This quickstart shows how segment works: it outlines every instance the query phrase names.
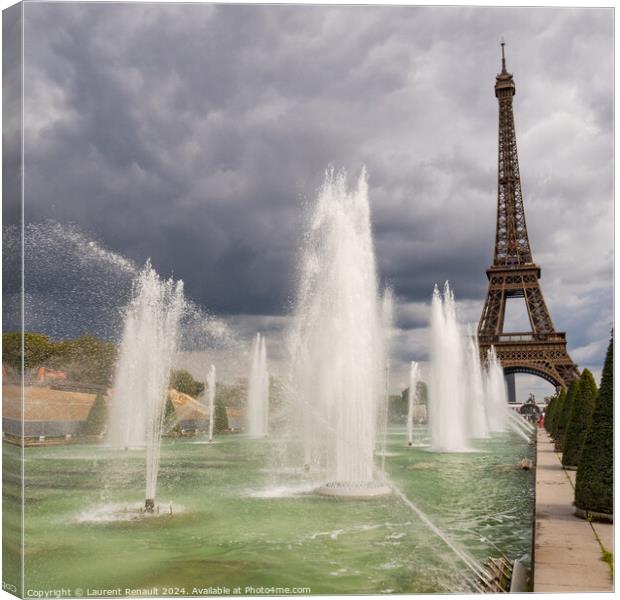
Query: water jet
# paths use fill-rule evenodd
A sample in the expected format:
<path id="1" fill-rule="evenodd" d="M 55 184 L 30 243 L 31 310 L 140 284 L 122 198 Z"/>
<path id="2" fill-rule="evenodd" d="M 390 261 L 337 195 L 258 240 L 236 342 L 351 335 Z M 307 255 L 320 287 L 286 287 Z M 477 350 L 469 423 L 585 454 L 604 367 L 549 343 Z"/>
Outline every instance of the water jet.
<path id="1" fill-rule="evenodd" d="M 253 436 L 260 437 L 267 435 L 268 431 L 269 397 L 269 374 L 267 370 L 267 359 L 265 338 L 258 332 L 253 343 L 250 368 L 248 380 L 247 403 L 247 429 L 249 434 Z"/>
<path id="2" fill-rule="evenodd" d="M 439 452 L 460 452 L 469 451 L 466 406 L 466 391 L 463 382 L 465 370 L 463 341 L 456 315 L 456 306 L 454 296 L 447 281 L 444 286 L 443 298 L 436 285 L 433 292 L 431 308 L 431 344 L 430 351 L 429 416 L 432 438 L 432 450 Z"/>
<path id="3" fill-rule="evenodd" d="M 148 261 L 134 280 L 131 299 L 125 311 L 123 333 L 115 376 L 110 421 L 110 440 L 112 445 L 120 449 L 146 447 L 146 478 L 145 511 L 152 512 L 155 499 L 160 456 L 160 448 L 164 417 L 164 407 L 167 396 L 172 359 L 177 349 L 178 328 L 184 305 L 182 281 L 175 282 L 171 279 L 161 280 Z"/>
<path id="4" fill-rule="evenodd" d="M 291 382 L 297 410 L 298 437 L 303 440 L 305 465 L 319 465 L 321 481 L 317 482 L 317 492 L 324 495 L 352 498 L 371 497 L 388 491 L 375 474 L 374 455 L 378 440 L 379 410 L 385 395 L 386 337 L 379 299 L 366 175 L 364 170 L 352 192 L 347 189 L 346 174 L 329 169 L 309 221 L 301 261 L 296 306 L 289 342 L 292 364 Z"/>

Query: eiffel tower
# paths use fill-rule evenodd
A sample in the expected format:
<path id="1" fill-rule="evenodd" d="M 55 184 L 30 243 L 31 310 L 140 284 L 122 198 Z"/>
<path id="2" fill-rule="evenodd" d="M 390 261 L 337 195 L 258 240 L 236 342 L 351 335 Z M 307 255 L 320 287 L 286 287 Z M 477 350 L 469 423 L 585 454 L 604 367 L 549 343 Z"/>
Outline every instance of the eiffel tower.
<path id="1" fill-rule="evenodd" d="M 514 402 L 514 373 L 525 373 L 539 376 L 553 384 L 557 389 L 566 388 L 571 381 L 580 375 L 566 348 L 566 333 L 556 331 L 544 299 L 539 282 L 542 270 L 533 260 L 526 225 L 517 151 L 513 111 L 513 97 L 516 93 L 512 74 L 507 71 L 502 39 L 502 71 L 496 76 L 495 92 L 499 105 L 498 184 L 498 201 L 494 258 L 492 266 L 486 271 L 489 283 L 486 299 L 478 327 L 478 336 L 482 358 L 486 360 L 487 352 L 494 345 L 509 385 L 509 399 Z M 504 332 L 506 301 L 510 298 L 523 298 L 527 309 L 531 330 L 527 332 Z"/>

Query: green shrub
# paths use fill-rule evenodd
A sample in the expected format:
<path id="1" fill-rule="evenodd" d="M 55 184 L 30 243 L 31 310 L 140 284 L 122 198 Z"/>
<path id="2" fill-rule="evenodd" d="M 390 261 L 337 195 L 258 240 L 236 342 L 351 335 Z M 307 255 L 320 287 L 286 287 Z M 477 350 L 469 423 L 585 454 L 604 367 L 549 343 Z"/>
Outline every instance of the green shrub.
<path id="1" fill-rule="evenodd" d="M 566 397 L 558 413 L 556 420 L 554 431 L 555 448 L 559 451 L 563 451 L 565 434 L 568 421 L 575 399 L 579 389 L 579 380 L 576 380 L 570 383 Z"/>
<path id="2" fill-rule="evenodd" d="M 590 427 L 586 436 L 576 477 L 575 498 L 575 503 L 577 507 L 583 510 L 613 514 L 613 334 L 608 347 L 602 375 L 601 384 Z"/>
<path id="3" fill-rule="evenodd" d="M 591 423 L 592 415 L 594 411 L 598 391 L 596 385 L 593 375 L 588 369 L 584 369 L 580 378 L 579 387 L 567 424 L 563 449 L 562 464 L 565 466 L 570 466 L 574 467 L 578 466 L 582 450 L 586 435 Z"/>

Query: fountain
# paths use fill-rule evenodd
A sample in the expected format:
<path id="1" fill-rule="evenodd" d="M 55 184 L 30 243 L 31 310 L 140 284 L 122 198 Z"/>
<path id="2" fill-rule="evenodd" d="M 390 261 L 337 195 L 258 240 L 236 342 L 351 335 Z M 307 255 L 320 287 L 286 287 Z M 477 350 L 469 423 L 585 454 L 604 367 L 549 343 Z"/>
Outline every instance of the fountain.
<path id="1" fill-rule="evenodd" d="M 207 387 L 209 411 L 209 442 L 213 443 L 215 416 L 215 406 L 216 384 L 216 369 L 213 363 L 210 367 L 207 377 Z"/>
<path id="2" fill-rule="evenodd" d="M 417 386 L 419 378 L 419 364 L 413 361 L 411 363 L 409 382 L 408 403 L 407 430 L 408 442 L 409 447 L 413 447 L 413 431 L 414 411 L 417 404 Z"/>
<path id="3" fill-rule="evenodd" d="M 375 476 L 374 451 L 378 438 L 378 408 L 385 392 L 385 339 L 378 297 L 376 268 L 371 230 L 366 173 L 362 171 L 354 191 L 347 190 L 345 173 L 329 169 L 310 220 L 300 264 L 300 280 L 290 341 L 292 357 L 292 385 L 299 409 L 297 421 L 304 444 L 305 470 L 310 474 L 318 472 L 323 483 L 317 492 L 329 496 L 367 497 L 391 493 L 391 489 Z"/>
<path id="4" fill-rule="evenodd" d="M 171 359 L 180 339 L 194 350 L 212 349 L 210 343 L 233 345 L 228 330 L 183 299 L 181 283 L 160 280 L 149 265 L 138 273 L 119 260 L 124 287 L 114 301 L 126 305 L 134 276 L 133 292 L 123 320 L 109 434 L 116 448 L 141 448 L 140 453 L 113 451 L 100 444 L 77 444 L 30 448 L 5 448 L 20 453 L 37 485 L 20 488 L 18 479 L 8 481 L 10 493 L 38 509 L 29 513 L 29 547 L 43 557 L 51 539 L 57 539 L 60 549 L 29 571 L 30 585 L 43 589 L 62 572 L 68 586 L 84 585 L 80 557 L 88 553 L 93 563 L 93 575 L 106 589 L 121 585 L 139 589 L 155 583 L 145 576 L 144 565 L 172 563 L 181 555 L 190 567 L 234 544 L 236 561 L 245 567 L 232 573 L 231 585 L 271 585 L 273 574 L 309 582 L 317 593 L 445 592 L 468 587 L 467 572 L 434 539 L 440 540 L 477 577 L 487 576 L 478 559 L 486 551 L 520 557 L 531 547 L 532 475 L 504 467 L 523 452 L 521 439 L 509 434 L 481 441 L 482 455 L 447 456 L 402 449 L 402 429 L 385 438 L 384 423 L 389 366 L 387 354 L 391 310 L 388 293 L 379 309 L 364 178 L 352 192 L 331 173 L 307 235 L 293 339 L 296 343 L 294 388 L 284 381 L 281 406 L 288 405 L 288 389 L 292 388 L 306 423 L 294 439 L 276 437 L 276 419 L 272 417 L 270 442 L 259 449 L 260 443 L 242 436 L 223 436 L 208 450 L 208 471 L 197 441 L 185 438 L 166 444 L 160 427 Z M 304 439 L 308 472 L 278 468 L 274 476 L 259 463 L 272 446 L 299 449 Z M 303 497 L 321 485 L 321 493 L 357 497 L 393 492 L 395 500 L 372 505 L 348 503 L 345 511 L 338 503 Z M 462 370 L 460 375 L 468 407 L 475 404 L 469 391 L 480 386 L 465 378 L 473 366 L 472 349 L 461 335 Z M 131 483 L 144 477 L 143 453 L 147 455 L 147 491 L 139 511 Z M 161 499 L 164 480 L 184 503 L 173 508 Z M 170 569 L 171 585 L 183 587 L 193 569 Z M 532 428 L 506 408 L 506 425 L 524 433 Z M 377 448 L 388 461 L 389 482 L 378 468 Z M 208 391 L 217 392 L 214 366 L 208 371 Z M 218 356 L 217 377 L 224 381 L 227 364 Z M 215 423 L 215 396 L 208 393 L 212 419 L 211 440 Z M 243 502 L 243 515 L 230 504 L 232 496 Z M 188 545 L 188 526 L 201 543 Z M 269 494 L 257 493 L 273 478 L 278 485 L 269 487 Z M 216 520 L 205 518 L 205 497 Z M 296 532 L 294 553 L 288 544 L 291 529 Z M 196 358 L 196 369 L 206 367 L 202 354 Z M 471 523 L 485 523 L 485 532 L 470 527 Z M 475 428 L 469 420 L 465 429 L 469 438 Z M 81 490 L 79 494 L 66 494 L 67 489 Z"/>
<path id="5" fill-rule="evenodd" d="M 468 359 L 467 363 L 468 385 L 468 423 L 471 433 L 471 437 L 481 439 L 489 437 L 489 431 L 485 405 L 485 396 L 483 374 L 480 359 L 480 351 L 477 337 L 470 328 L 468 332 Z"/>
<path id="6" fill-rule="evenodd" d="M 260 437 L 266 436 L 268 432 L 269 398 L 269 375 L 267 369 L 267 362 L 265 338 L 259 333 L 257 333 L 253 344 L 247 394 L 247 425 L 248 433 L 253 436 Z"/>
<path id="7" fill-rule="evenodd" d="M 155 499 L 164 411 L 172 359 L 177 349 L 178 326 L 184 304 L 183 293 L 183 283 L 160 279 L 148 261 L 134 280 L 131 300 L 125 311 L 124 326 L 114 384 L 114 392 L 110 418 L 110 443 L 124 449 L 146 446 L 146 498 L 144 510 L 150 513 L 155 510 Z"/>
<path id="8" fill-rule="evenodd" d="M 381 449 L 375 454 L 381 457 L 381 475 L 385 478 L 385 461 L 387 454 L 387 434 L 389 418 L 389 396 L 390 374 L 390 365 L 389 354 L 386 350 L 385 358 L 384 385 L 384 393 L 382 403 L 380 401 L 378 430 L 382 433 L 381 438 Z M 389 349 L 391 342 L 392 330 L 393 326 L 394 298 L 392 288 L 386 287 L 382 295 L 381 308 L 381 319 L 382 329 L 384 336 L 384 348 Z"/>
<path id="9" fill-rule="evenodd" d="M 430 377 L 429 384 L 429 419 L 431 428 L 432 450 L 440 452 L 461 452 L 470 450 L 467 441 L 468 434 L 466 409 L 467 397 L 464 383 L 465 369 L 462 338 L 457 321 L 454 296 L 447 281 L 444 287 L 443 299 L 436 285 L 433 292 L 431 315 Z"/>
<path id="10" fill-rule="evenodd" d="M 508 416 L 507 393 L 503 370 L 495 352 L 493 345 L 489 350 L 487 356 L 487 364 L 485 382 L 485 399 L 489 430 L 492 432 L 502 432 L 506 430 Z"/>

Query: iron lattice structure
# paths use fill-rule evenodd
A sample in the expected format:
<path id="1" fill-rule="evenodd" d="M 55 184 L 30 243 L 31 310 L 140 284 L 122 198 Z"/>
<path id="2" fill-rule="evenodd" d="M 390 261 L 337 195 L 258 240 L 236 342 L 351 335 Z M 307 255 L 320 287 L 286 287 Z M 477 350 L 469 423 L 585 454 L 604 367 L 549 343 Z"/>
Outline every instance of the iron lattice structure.
<path id="1" fill-rule="evenodd" d="M 541 268 L 533 262 L 527 230 L 519 168 L 513 110 L 513 99 L 515 88 L 513 77 L 506 69 L 504 45 L 502 41 L 502 72 L 496 77 L 495 92 L 499 106 L 498 182 L 496 234 L 493 265 L 486 271 L 489 282 L 487 294 L 478 328 L 478 335 L 482 359 L 486 358 L 488 351 L 493 345 L 506 374 L 527 373 L 540 376 L 559 388 L 566 388 L 571 381 L 579 376 L 577 368 L 567 352 L 565 332 L 556 332 L 539 284 Z M 510 298 L 524 298 L 531 327 L 529 332 L 504 332 L 506 301 Z"/>

